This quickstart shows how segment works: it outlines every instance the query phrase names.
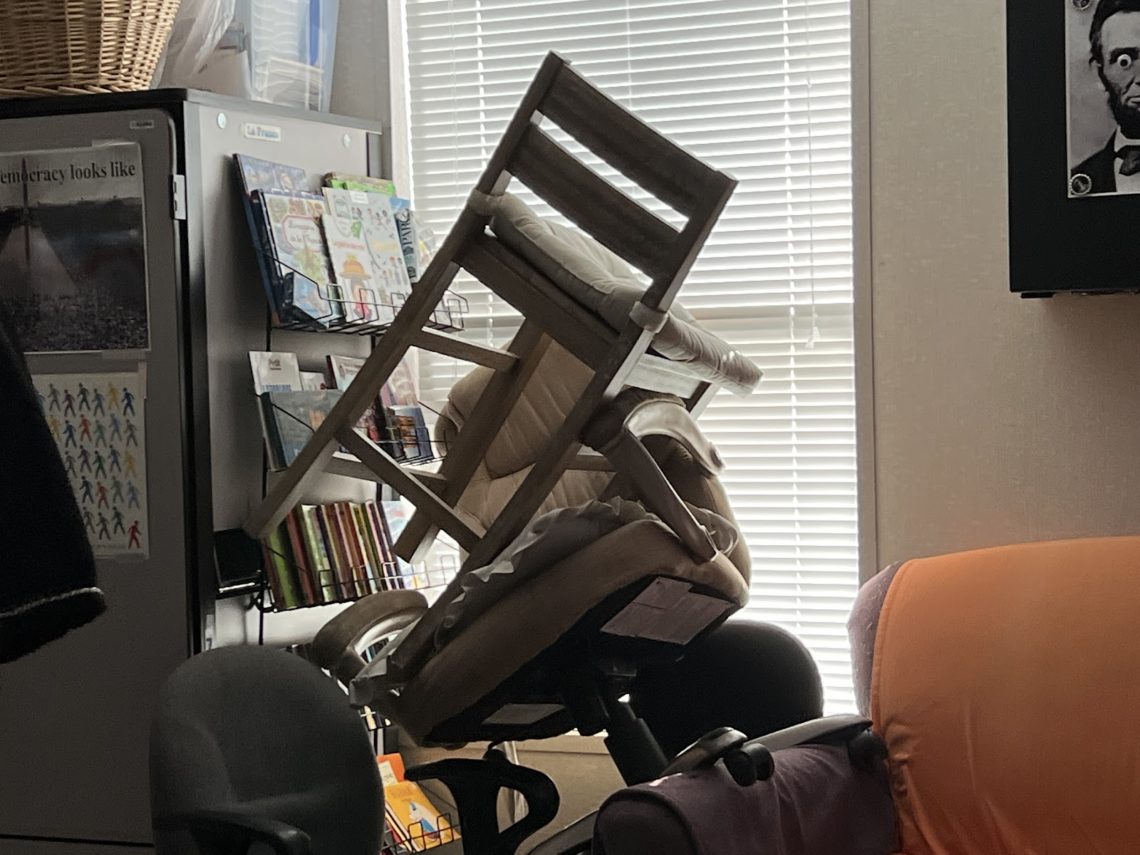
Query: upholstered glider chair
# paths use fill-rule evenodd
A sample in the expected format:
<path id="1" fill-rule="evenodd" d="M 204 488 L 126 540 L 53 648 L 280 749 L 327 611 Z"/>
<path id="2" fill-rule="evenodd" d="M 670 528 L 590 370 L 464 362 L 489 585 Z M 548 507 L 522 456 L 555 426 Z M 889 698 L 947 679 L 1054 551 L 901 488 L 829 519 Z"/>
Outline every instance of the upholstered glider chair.
<path id="1" fill-rule="evenodd" d="M 396 553 L 412 559 L 441 529 L 452 536 L 466 554 L 458 575 L 431 605 L 414 590 L 378 593 L 343 612 L 314 639 L 315 656 L 349 685 L 352 703 L 373 707 L 421 745 L 455 745 L 606 732 L 610 751 L 626 782 L 650 780 L 669 760 L 640 713 L 625 698 L 642 670 L 677 660 L 748 601 L 749 557 L 718 476 L 723 463 L 694 421 L 719 388 L 747 395 L 761 378 L 757 365 L 709 332 L 674 300 L 736 182 L 674 144 L 592 86 L 563 59 L 551 53 L 544 61 L 453 228 L 408 303 L 321 429 L 249 527 L 256 533 L 304 482 L 303 466 L 334 456 L 335 439 L 358 458 L 347 471 L 372 470 L 416 505 L 417 511 L 395 545 Z M 505 352 L 462 351 L 480 365 L 453 387 L 436 429 L 448 453 L 437 473 L 403 472 L 351 429 L 356 417 L 407 345 L 443 347 L 441 341 L 410 329 L 461 267 L 518 310 L 525 320 Z M 558 799 L 545 779 L 525 774 L 492 750 L 485 761 L 449 760 L 409 774 L 439 776 L 455 793 L 465 841 L 479 852 L 509 852 L 554 815 Z M 503 785 L 521 790 L 531 804 L 518 828 L 494 827 L 493 800 Z M 620 190 L 601 173 L 626 175 L 639 190 Z M 384 644 L 365 666 L 362 651 Z M 547 205 L 562 217 L 541 216 Z"/>
<path id="2" fill-rule="evenodd" d="M 715 742 L 693 750 L 685 771 L 619 792 L 604 805 L 596 823 L 595 855 L 770 853 L 801 855 L 1113 855 L 1140 851 L 1140 743 L 1135 726 L 1140 705 L 1140 537 L 1125 537 L 1024 544 L 908 561 L 887 569 L 863 587 L 850 621 L 859 707 L 871 718 L 861 725 L 857 717 L 808 723 L 744 744 L 744 751 L 769 754 L 772 762 L 768 779 L 741 787 L 717 758 Z"/>

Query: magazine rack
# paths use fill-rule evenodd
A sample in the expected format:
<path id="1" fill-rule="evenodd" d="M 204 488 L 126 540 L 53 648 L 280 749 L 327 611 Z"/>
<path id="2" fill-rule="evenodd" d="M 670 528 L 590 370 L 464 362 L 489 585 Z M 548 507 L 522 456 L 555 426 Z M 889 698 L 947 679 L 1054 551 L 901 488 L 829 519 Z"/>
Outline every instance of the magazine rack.
<path id="1" fill-rule="evenodd" d="M 579 455 L 581 431 L 601 405 L 627 385 L 679 393 L 691 411 L 705 406 L 714 389 L 713 382 L 666 369 L 674 363 L 646 353 L 683 280 L 735 186 L 735 181 L 679 148 L 594 88 L 553 52 L 544 61 L 446 240 L 356 377 L 308 443 L 246 523 L 247 532 L 259 540 L 278 524 L 321 470 L 388 483 L 417 508 L 395 547 L 398 555 L 413 562 L 442 530 L 468 555 L 443 597 L 453 596 L 464 573 L 491 562 L 525 526 L 566 469 L 598 467 L 606 462 L 595 454 Z M 410 346 L 422 347 L 492 368 L 493 376 L 436 473 L 409 473 L 379 447 L 355 433 L 353 426 Z M 514 177 L 597 241 L 648 276 L 651 282 L 621 330 L 610 326 L 487 230 L 495 206 Z M 476 472 L 505 415 L 514 405 L 553 339 L 594 372 L 591 382 L 513 496 L 484 532 L 453 510 Z M 482 346 L 425 328 L 460 267 L 520 311 L 525 320 L 506 350 Z M 543 119 L 554 123 L 685 219 L 678 230 L 596 174 L 539 127 Z M 341 445 L 352 455 L 348 460 L 335 455 Z"/>
<path id="2" fill-rule="evenodd" d="M 278 271 L 284 288 L 291 290 L 296 277 L 306 280 L 329 306 L 329 315 L 308 319 L 274 319 L 273 328 L 302 331 L 343 333 L 353 335 L 382 335 L 387 331 L 396 315 L 403 309 L 409 295 L 403 291 L 387 293 L 387 299 L 346 298 L 338 286 L 331 285 L 323 287 L 267 249 L 258 248 L 269 266 Z M 467 297 L 447 290 L 424 325 L 428 329 L 444 332 L 459 332 L 463 330 L 469 307 Z M 351 305 L 360 307 L 361 319 L 349 320 L 346 308 Z M 341 307 L 339 312 L 333 310 L 334 305 Z"/>

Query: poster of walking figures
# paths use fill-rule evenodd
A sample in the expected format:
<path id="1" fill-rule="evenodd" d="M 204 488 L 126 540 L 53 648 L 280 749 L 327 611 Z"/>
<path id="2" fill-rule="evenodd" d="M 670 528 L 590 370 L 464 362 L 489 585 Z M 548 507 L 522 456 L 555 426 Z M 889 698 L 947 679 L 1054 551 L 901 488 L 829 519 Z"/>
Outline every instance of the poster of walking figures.
<path id="1" fill-rule="evenodd" d="M 149 347 L 142 166 L 140 149 L 137 143 L 115 143 L 82 148 L 0 153 L 0 298 L 14 315 L 23 350 L 30 353 L 137 350 Z"/>
<path id="2" fill-rule="evenodd" d="M 90 542 L 96 555 L 149 555 L 144 390 L 138 373 L 123 372 L 99 374 L 34 374 L 33 383 L 80 508 Z"/>

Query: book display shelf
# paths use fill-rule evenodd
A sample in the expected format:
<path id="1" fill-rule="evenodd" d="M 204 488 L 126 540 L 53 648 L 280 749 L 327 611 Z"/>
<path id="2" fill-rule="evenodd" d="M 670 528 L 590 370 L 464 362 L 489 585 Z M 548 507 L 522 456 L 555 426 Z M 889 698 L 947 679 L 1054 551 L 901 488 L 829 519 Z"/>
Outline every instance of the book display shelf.
<path id="1" fill-rule="evenodd" d="M 396 195 L 393 183 L 367 176 L 309 169 L 234 152 L 233 158 L 238 190 L 267 303 L 264 351 L 250 351 L 253 390 L 258 399 L 265 446 L 265 485 L 293 463 L 366 362 L 355 348 L 337 347 L 338 335 L 361 337 L 371 350 L 397 320 L 434 250 L 434 236 L 418 222 L 409 203 Z M 408 520 L 408 510 L 381 479 L 368 477 L 363 492 L 358 482 L 338 495 L 314 499 L 312 490 L 289 508 L 282 519 L 258 538 L 259 551 L 250 562 L 258 567 L 247 604 L 258 611 L 257 642 L 265 643 L 265 615 L 352 601 L 391 589 L 428 591 L 446 586 L 459 566 L 456 556 L 443 549 L 414 563 L 399 558 L 394 547 Z M 447 450 L 431 436 L 418 391 L 415 362 L 403 358 L 354 425 L 357 437 L 373 444 L 414 477 L 430 477 Z M 461 347 L 467 299 L 448 291 L 423 324 L 420 343 L 438 350 Z M 342 444 L 333 456 L 326 474 L 360 478 L 361 462 Z M 328 342 L 323 365 L 315 365 L 310 344 L 291 351 L 298 337 L 276 346 L 283 333 L 300 333 L 310 341 Z"/>

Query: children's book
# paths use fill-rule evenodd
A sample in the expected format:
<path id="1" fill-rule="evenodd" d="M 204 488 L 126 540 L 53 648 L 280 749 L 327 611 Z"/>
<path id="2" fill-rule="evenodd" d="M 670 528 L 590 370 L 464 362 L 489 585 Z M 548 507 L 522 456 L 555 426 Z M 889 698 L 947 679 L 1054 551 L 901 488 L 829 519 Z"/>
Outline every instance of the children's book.
<path id="1" fill-rule="evenodd" d="M 301 390 L 310 391 L 318 391 L 323 389 L 330 388 L 327 384 L 325 376 L 322 372 L 314 372 L 300 371 L 301 385 Z"/>
<path id="2" fill-rule="evenodd" d="M 343 535 L 336 510 L 333 505 L 320 505 L 319 509 L 322 531 L 331 561 L 335 580 L 334 599 L 339 600 L 354 596 L 356 587 L 346 540 Z"/>
<path id="3" fill-rule="evenodd" d="M 381 509 L 374 500 L 369 500 L 365 505 L 365 509 L 377 537 L 377 544 L 381 552 L 383 573 L 389 589 L 403 589 L 405 585 L 399 563 L 393 549 L 393 544 Z"/>
<path id="4" fill-rule="evenodd" d="M 260 395 L 266 392 L 281 392 L 298 391 L 302 389 L 302 378 L 296 354 L 287 352 L 266 352 L 250 351 L 249 355 L 253 376 L 255 393 Z"/>
<path id="5" fill-rule="evenodd" d="M 386 422 L 394 427 L 403 449 L 403 458 L 410 462 L 429 460 L 433 455 L 429 433 L 421 406 L 414 405 L 395 405 L 385 408 Z"/>
<path id="6" fill-rule="evenodd" d="M 373 285 L 378 297 L 378 317 L 381 322 L 388 322 L 394 319 L 396 308 L 403 303 L 410 291 L 406 265 L 389 197 L 374 193 L 328 188 L 324 188 L 324 193 L 330 209 L 335 216 L 359 221 L 362 225 L 361 233 L 367 245 L 376 279 Z"/>
<path id="7" fill-rule="evenodd" d="M 377 308 L 379 300 L 375 287 L 376 276 L 372 266 L 370 253 L 363 235 L 363 226 L 360 221 L 327 213 L 321 217 L 321 222 L 333 267 L 333 277 L 343 300 L 344 316 L 347 322 L 375 322 L 379 320 Z"/>
<path id="8" fill-rule="evenodd" d="M 376 536 L 369 522 L 365 508 L 359 504 L 350 504 L 350 509 L 355 523 L 361 549 L 365 571 L 366 593 L 373 593 L 387 589 L 387 585 L 383 583 L 383 566 L 378 550 Z"/>
<path id="9" fill-rule="evenodd" d="M 331 602 L 335 599 L 336 587 L 333 567 L 318 518 L 319 508 L 313 505 L 300 505 L 300 510 L 309 560 L 318 584 L 318 596 L 320 602 Z"/>
<path id="10" fill-rule="evenodd" d="M 426 574 L 416 571 L 411 564 L 395 555 L 394 546 L 410 519 L 410 511 L 401 500 L 385 500 L 380 502 L 382 522 L 385 527 L 388 542 L 393 546 L 393 553 L 400 577 L 403 581 L 403 587 L 420 589 L 428 585 Z"/>
<path id="11" fill-rule="evenodd" d="M 356 175 L 339 172 L 329 172 L 324 177 L 324 182 L 327 187 L 339 189 L 354 190 L 391 196 L 395 195 L 396 190 L 394 182 L 387 179 Z"/>
<path id="12" fill-rule="evenodd" d="M 397 826 L 404 843 L 410 844 L 413 851 L 420 852 L 460 839 L 460 832 L 455 829 L 449 816 L 440 813 L 415 781 L 396 781 L 384 787 L 385 807 L 389 817 Z"/>
<path id="13" fill-rule="evenodd" d="M 364 358 L 329 354 L 326 358 L 328 373 L 326 380 L 330 388 L 334 388 L 342 391 L 346 389 L 366 362 Z M 356 425 L 357 432 L 384 447 L 383 415 L 378 410 L 374 402 L 362 415 Z"/>
<path id="14" fill-rule="evenodd" d="M 315 573 L 305 546 L 303 522 L 299 510 L 295 508 L 287 516 L 284 523 L 289 539 L 295 571 L 300 585 L 300 591 L 304 605 L 315 605 L 321 602 L 318 596 L 318 585 Z"/>
<path id="15" fill-rule="evenodd" d="M 268 581 L 275 605 L 284 608 L 295 608 L 301 604 L 296 573 L 293 565 L 294 561 L 285 527 L 281 525 L 273 529 L 263 543 Z"/>
<path id="16" fill-rule="evenodd" d="M 271 458 L 277 469 L 287 467 L 293 462 L 336 403 L 341 393 L 336 389 L 315 391 L 267 392 L 261 396 L 268 433 L 267 440 L 271 446 Z"/>
<path id="17" fill-rule="evenodd" d="M 390 201 L 397 227 L 409 279 L 412 284 L 417 283 L 422 272 L 419 259 L 419 252 L 414 219 L 410 201 L 402 198 L 393 196 Z"/>
<path id="18" fill-rule="evenodd" d="M 326 210 L 324 198 L 316 194 L 289 193 L 280 191 L 254 191 L 260 195 L 269 224 L 270 242 L 276 273 L 280 280 L 282 316 L 311 320 L 324 327 L 345 317 L 344 307 L 338 299 L 340 295 L 332 289 L 329 273 L 329 261 L 320 224 Z"/>
<path id="19" fill-rule="evenodd" d="M 280 321 L 281 295 L 277 292 L 278 278 L 271 265 L 272 249 L 269 242 L 268 225 L 260 200 L 253 197 L 254 190 L 264 191 L 269 190 L 300 191 L 309 189 L 310 178 L 303 168 L 273 162 L 241 154 L 235 154 L 234 159 L 237 170 L 243 204 L 267 298 L 276 323 Z"/>

